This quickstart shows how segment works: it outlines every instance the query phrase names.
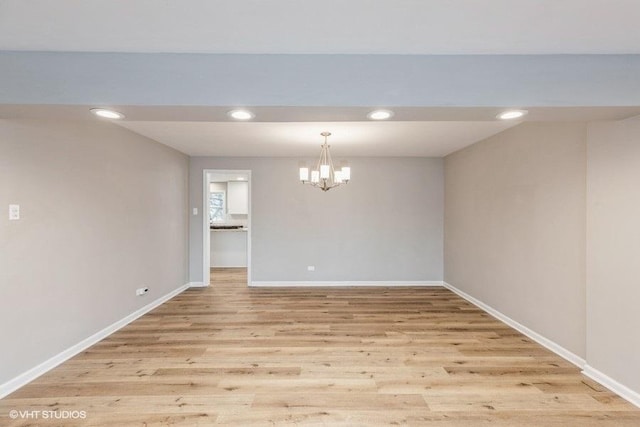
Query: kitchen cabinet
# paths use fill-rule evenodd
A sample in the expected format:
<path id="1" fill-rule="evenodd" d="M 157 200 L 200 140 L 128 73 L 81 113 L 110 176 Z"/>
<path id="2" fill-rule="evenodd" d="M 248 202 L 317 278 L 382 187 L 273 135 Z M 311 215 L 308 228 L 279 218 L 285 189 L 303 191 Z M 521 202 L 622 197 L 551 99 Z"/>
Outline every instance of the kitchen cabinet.
<path id="1" fill-rule="evenodd" d="M 248 215 L 248 207 L 249 195 L 248 182 L 244 181 L 229 181 L 227 191 L 227 210 L 229 215 L 237 215 L 239 214 Z"/>
<path id="2" fill-rule="evenodd" d="M 247 267 L 247 229 L 217 229 L 210 231 L 210 267 Z"/>

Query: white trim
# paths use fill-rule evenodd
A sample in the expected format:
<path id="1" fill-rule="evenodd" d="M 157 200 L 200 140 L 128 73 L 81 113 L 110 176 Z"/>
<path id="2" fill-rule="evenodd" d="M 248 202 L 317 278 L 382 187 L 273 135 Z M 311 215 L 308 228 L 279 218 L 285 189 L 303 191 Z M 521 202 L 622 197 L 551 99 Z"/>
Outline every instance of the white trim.
<path id="1" fill-rule="evenodd" d="M 200 282 L 190 282 L 186 285 L 190 288 L 195 287 L 208 287 L 209 285 L 208 283 Z"/>
<path id="2" fill-rule="evenodd" d="M 185 284 L 178 288 L 139 309 L 120 320 L 94 334 L 38 365 L 10 380 L 0 385 L 0 399 L 1 399 L 32 381 L 52 369 L 95 344 L 140 317 L 187 289 L 190 284 Z"/>
<path id="3" fill-rule="evenodd" d="M 462 291 L 447 282 L 443 282 L 443 286 L 475 305 L 489 314 L 525 335 L 568 361 L 582 369 L 586 366 L 586 362 L 584 359 L 545 337 L 503 314 L 497 310 Z"/>
<path id="4" fill-rule="evenodd" d="M 249 287 L 376 287 L 424 287 L 443 286 L 443 281 L 253 281 L 249 283 Z"/>
<path id="5" fill-rule="evenodd" d="M 252 232 L 253 228 L 252 223 L 252 171 L 248 169 L 248 211 L 247 224 L 248 228 L 247 235 L 247 285 L 251 283 L 252 277 L 251 259 L 252 249 Z"/>
<path id="6" fill-rule="evenodd" d="M 202 217 L 202 225 L 203 229 L 202 233 L 203 239 L 202 268 L 203 266 L 202 275 L 202 280 L 206 285 L 210 285 L 210 232 L 204 230 L 210 230 L 210 227 L 208 219 L 209 199 L 210 189 L 208 177 L 208 169 L 203 169 L 203 185 L 202 190 L 203 190 L 201 211 Z"/>
<path id="7" fill-rule="evenodd" d="M 602 385 L 631 403 L 640 408 L 640 393 L 637 392 L 620 383 L 598 370 L 587 364 L 586 364 L 581 372 L 586 376 L 601 384 Z"/>

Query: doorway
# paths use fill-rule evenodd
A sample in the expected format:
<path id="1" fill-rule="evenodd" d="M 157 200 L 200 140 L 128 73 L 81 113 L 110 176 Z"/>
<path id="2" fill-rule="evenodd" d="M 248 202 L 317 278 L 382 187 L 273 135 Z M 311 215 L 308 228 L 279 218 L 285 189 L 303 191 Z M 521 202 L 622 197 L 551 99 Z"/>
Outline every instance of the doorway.
<path id="1" fill-rule="evenodd" d="M 243 278 L 246 271 L 246 284 L 251 284 L 251 170 L 226 170 L 208 169 L 203 171 L 203 281 L 205 285 L 209 285 L 224 281 L 229 271 L 237 271 Z"/>

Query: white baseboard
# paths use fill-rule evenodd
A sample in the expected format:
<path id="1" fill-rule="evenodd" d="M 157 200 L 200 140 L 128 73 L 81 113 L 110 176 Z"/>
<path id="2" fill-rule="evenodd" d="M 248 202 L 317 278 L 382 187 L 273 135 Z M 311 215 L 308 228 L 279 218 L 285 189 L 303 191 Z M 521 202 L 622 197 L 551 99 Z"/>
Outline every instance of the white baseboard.
<path id="1" fill-rule="evenodd" d="M 640 408 L 640 393 L 637 392 L 620 383 L 598 370 L 587 364 L 586 364 L 582 371 L 583 374 L 597 382 L 636 406 Z"/>
<path id="2" fill-rule="evenodd" d="M 443 281 L 253 281 L 248 285 L 251 287 L 422 287 L 443 286 Z"/>
<path id="3" fill-rule="evenodd" d="M 545 337 L 512 319 L 495 309 L 462 291 L 447 282 L 443 282 L 443 286 L 475 305 L 489 314 L 525 335 L 563 358 L 582 369 L 587 365 L 584 359 Z"/>
<path id="4" fill-rule="evenodd" d="M 186 285 L 189 287 L 208 287 L 209 285 L 209 284 L 202 282 L 190 282 Z"/>
<path id="5" fill-rule="evenodd" d="M 10 380 L 0 385 L 0 399 L 1 399 L 32 381 L 52 369 L 95 344 L 118 330 L 179 294 L 188 288 L 190 284 L 186 284 L 146 305 L 118 321 L 94 334 L 51 358 L 25 372 Z"/>

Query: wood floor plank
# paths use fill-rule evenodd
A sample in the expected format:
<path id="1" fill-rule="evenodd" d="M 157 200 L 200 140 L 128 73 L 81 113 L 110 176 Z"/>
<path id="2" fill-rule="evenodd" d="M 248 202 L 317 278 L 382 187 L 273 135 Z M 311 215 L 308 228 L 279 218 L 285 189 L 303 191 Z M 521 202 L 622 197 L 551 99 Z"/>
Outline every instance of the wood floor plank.
<path id="1" fill-rule="evenodd" d="M 640 426 L 640 410 L 580 373 L 579 369 L 444 288 L 247 288 L 245 269 L 217 269 L 212 272 L 213 287 L 188 290 L 0 401 L 0 426 L 192 426 L 233 425 L 237 426 L 302 425 L 361 426 L 394 425 L 454 427 L 467 426 L 608 426 Z M 86 411 L 86 418 L 72 420 L 9 418 L 10 411 Z"/>

